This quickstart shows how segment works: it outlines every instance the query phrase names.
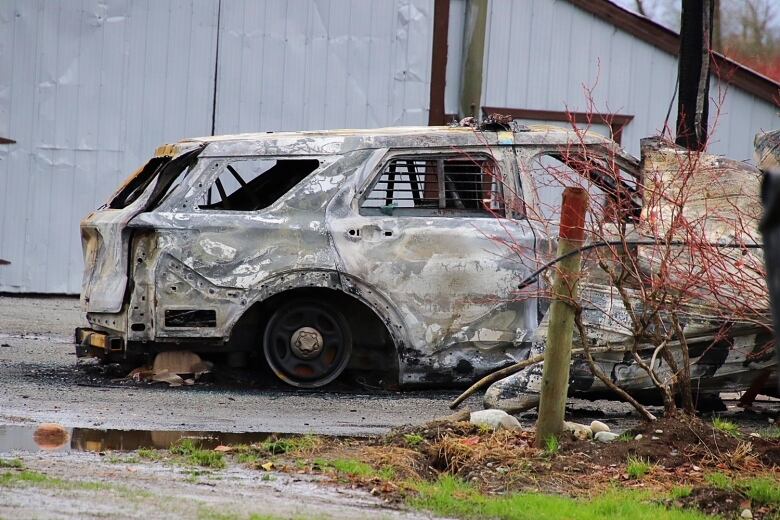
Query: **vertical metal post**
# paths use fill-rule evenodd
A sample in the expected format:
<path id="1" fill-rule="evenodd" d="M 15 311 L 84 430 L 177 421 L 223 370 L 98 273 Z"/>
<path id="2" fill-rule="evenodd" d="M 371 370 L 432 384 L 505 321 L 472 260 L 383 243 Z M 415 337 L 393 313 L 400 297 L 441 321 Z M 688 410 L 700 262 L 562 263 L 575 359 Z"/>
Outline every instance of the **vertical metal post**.
<path id="1" fill-rule="evenodd" d="M 577 285 L 581 268 L 581 254 L 578 252 L 561 260 L 554 278 L 552 299 L 546 345 L 536 431 L 536 445 L 542 447 L 549 436 L 558 436 L 562 431 L 567 394 L 575 313 L 573 302 L 577 299 Z M 569 187 L 564 190 L 563 197 L 557 256 L 563 257 L 582 247 L 585 236 L 584 225 L 589 193 L 584 189 L 577 187 Z"/>

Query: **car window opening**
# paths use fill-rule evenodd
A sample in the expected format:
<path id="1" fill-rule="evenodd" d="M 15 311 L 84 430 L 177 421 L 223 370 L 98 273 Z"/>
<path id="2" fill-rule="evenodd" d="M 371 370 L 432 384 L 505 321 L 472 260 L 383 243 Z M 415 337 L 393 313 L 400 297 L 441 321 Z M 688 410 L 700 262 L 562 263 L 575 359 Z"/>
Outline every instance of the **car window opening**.
<path id="1" fill-rule="evenodd" d="M 112 209 L 122 209 L 128 206 L 137 200 L 155 178 L 163 165 L 170 161 L 170 157 L 154 157 L 132 175 L 107 206 Z"/>
<path id="2" fill-rule="evenodd" d="M 228 164 L 205 193 L 199 204 L 199 208 L 210 210 L 253 211 L 266 208 L 275 202 L 289 191 L 320 166 L 320 161 L 316 159 L 258 159 L 237 161 Z"/>
<path id="3" fill-rule="evenodd" d="M 475 158 L 464 156 L 434 158 L 408 157 L 394 158 L 387 163 L 368 196 L 363 200 L 362 209 L 390 214 L 395 210 L 421 210 L 427 214 L 454 211 L 460 211 L 500 216 L 504 215 L 504 203 L 501 194 L 499 172 L 495 162 L 487 158 Z"/>

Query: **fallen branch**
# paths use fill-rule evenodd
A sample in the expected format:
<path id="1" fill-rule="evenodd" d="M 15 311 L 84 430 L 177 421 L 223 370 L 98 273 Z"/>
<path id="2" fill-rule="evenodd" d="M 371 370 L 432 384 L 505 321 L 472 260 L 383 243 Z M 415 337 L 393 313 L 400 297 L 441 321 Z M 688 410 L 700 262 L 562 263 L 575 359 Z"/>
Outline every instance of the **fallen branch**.
<path id="1" fill-rule="evenodd" d="M 635 399 L 612 381 L 595 363 L 590 351 L 590 349 L 587 345 L 587 336 L 581 318 L 581 309 L 575 314 L 575 321 L 583 346 L 586 361 L 592 373 L 611 390 L 624 400 L 630 403 L 637 411 L 641 415 L 648 421 L 655 421 L 656 417 L 651 413 Z"/>
<path id="2" fill-rule="evenodd" d="M 467 398 L 481 388 L 496 381 L 509 376 L 527 367 L 538 363 L 544 360 L 544 353 L 509 366 L 487 375 L 475 383 L 454 400 L 450 405 L 450 409 L 455 409 Z"/>

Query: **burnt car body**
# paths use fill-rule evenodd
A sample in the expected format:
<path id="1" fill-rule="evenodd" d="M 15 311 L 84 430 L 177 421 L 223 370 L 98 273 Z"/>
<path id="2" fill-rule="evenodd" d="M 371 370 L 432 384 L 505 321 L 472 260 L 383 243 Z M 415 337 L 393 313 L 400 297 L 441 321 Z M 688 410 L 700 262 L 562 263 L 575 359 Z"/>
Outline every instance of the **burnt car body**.
<path id="1" fill-rule="evenodd" d="M 468 383 L 483 374 L 528 356 L 547 307 L 537 290 L 543 279 L 528 283 L 529 276 L 550 253 L 553 243 L 549 229 L 533 218 L 542 196 L 531 173 L 539 157 L 554 157 L 575 142 L 594 157 L 603 157 L 635 179 L 640 178 L 640 162 L 600 135 L 551 127 L 490 131 L 459 127 L 407 127 L 386 129 L 250 134 L 192 139 L 161 147 L 152 159 L 121 186 L 106 205 L 86 217 L 81 224 L 85 264 L 82 299 L 91 328 L 77 330 L 77 354 L 122 360 L 169 350 L 187 350 L 223 356 L 237 366 L 254 357 L 262 359 L 284 382 L 301 387 L 321 386 L 335 379 L 346 368 L 392 371 L 400 385 Z"/>

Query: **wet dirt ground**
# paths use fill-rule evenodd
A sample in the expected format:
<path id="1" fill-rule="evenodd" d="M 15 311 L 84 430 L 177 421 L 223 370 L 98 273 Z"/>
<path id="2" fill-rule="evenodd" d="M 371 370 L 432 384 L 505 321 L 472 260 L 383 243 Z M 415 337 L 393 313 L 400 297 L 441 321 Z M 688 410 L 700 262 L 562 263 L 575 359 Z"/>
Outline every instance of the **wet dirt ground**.
<path id="1" fill-rule="evenodd" d="M 69 429 L 74 440 L 79 429 L 152 431 L 309 433 L 354 436 L 381 434 L 397 426 L 421 423 L 451 413 L 448 405 L 459 390 L 434 390 L 396 392 L 336 387 L 314 392 L 283 389 L 274 383 L 247 386 L 210 382 L 172 389 L 160 384 L 132 383 L 101 371 L 93 361 L 76 361 L 72 341 L 74 327 L 85 323 L 76 298 L 0 297 L 0 458 L 17 457 L 27 469 L 64 481 L 88 484 L 0 486 L 0 518 L 165 518 L 185 516 L 196 518 L 248 517 L 252 513 L 274 514 L 283 518 L 427 518 L 426 514 L 389 508 L 379 499 L 361 491 L 320 485 L 307 476 L 271 475 L 236 466 L 195 476 L 181 468 L 147 462 L 124 464 L 115 456 L 143 446 L 105 446 L 94 452 L 65 449 L 41 452 L 32 440 L 31 428 L 42 422 L 58 423 Z M 638 424 L 638 418 L 626 404 L 607 401 L 570 401 L 569 418 L 586 423 L 596 417 L 619 432 Z M 732 404 L 724 416 L 745 426 L 761 427 L 780 410 L 777 403 L 760 403 L 761 413 L 744 413 Z M 536 416 L 532 413 L 519 416 L 522 426 L 531 426 Z M 481 409 L 479 395 L 466 401 L 463 405 Z"/>

